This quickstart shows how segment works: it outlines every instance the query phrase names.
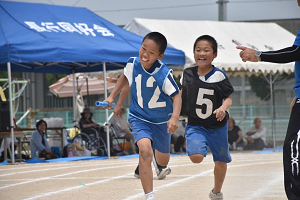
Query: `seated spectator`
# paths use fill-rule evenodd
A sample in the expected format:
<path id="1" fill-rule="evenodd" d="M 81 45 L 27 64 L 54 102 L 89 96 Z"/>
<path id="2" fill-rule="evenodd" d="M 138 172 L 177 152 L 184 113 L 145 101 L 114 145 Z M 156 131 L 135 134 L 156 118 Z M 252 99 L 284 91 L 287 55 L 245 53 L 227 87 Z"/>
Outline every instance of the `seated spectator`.
<path id="1" fill-rule="evenodd" d="M 93 118 L 92 120 L 93 113 L 89 110 L 91 109 L 86 107 L 81 114 L 81 118 L 79 122 L 80 130 L 85 133 L 89 135 L 91 134 L 95 134 L 95 129 L 97 132 L 99 137 L 101 137 L 106 145 L 107 147 L 107 136 L 105 128 L 104 127 L 106 126 L 102 126 L 94 122 Z M 114 150 L 113 149 L 112 139 L 110 137 L 110 146 L 112 154 L 113 154 Z"/>
<path id="2" fill-rule="evenodd" d="M 171 135 L 171 143 L 170 147 L 171 149 L 171 153 L 174 153 L 182 151 L 185 152 L 186 150 L 185 130 L 186 122 L 185 120 L 184 120 L 182 120 L 182 123 L 178 125 L 178 127 L 174 134 Z"/>
<path id="3" fill-rule="evenodd" d="M 235 120 L 234 119 L 230 117 L 228 120 L 228 143 L 230 144 L 230 148 L 228 149 L 233 150 L 235 150 L 235 149 L 233 149 L 233 144 L 235 141 L 236 147 L 236 151 L 237 150 L 243 150 L 244 146 L 243 135 L 241 129 L 235 124 Z"/>
<path id="4" fill-rule="evenodd" d="M 50 148 L 47 139 L 47 135 L 45 131 L 47 129 L 47 125 L 46 121 L 42 120 L 39 120 L 36 124 L 36 130 L 32 133 L 30 141 L 31 157 L 32 158 L 34 158 L 37 151 L 39 155 L 39 158 L 49 159 L 53 158 L 57 158 L 59 157 L 52 152 L 51 153 Z"/>
<path id="5" fill-rule="evenodd" d="M 135 151 L 136 147 L 134 142 L 134 138 L 132 133 L 129 128 L 130 128 L 130 124 L 125 120 L 123 116 L 126 112 L 126 109 L 122 107 L 119 115 L 111 121 L 113 127 L 115 131 L 117 136 L 120 137 L 125 137 L 127 141 L 131 142 L 130 143 L 130 147 L 128 151 L 128 154 L 134 154 L 137 152 Z"/>
<path id="6" fill-rule="evenodd" d="M 87 134 L 92 134 L 95 132 L 90 128 L 93 128 L 100 132 L 104 130 L 104 126 L 102 126 L 94 122 L 93 118 L 92 120 L 93 113 L 91 113 L 90 109 L 86 107 L 81 114 L 81 118 L 80 119 L 79 124 L 81 131 Z"/>
<path id="7" fill-rule="evenodd" d="M 258 117 L 254 119 L 254 126 L 248 129 L 247 133 L 246 133 L 245 137 L 247 141 L 247 144 L 244 149 L 247 150 L 261 150 L 266 146 L 265 141 L 266 128 L 262 126 L 262 123 L 260 118 Z"/>

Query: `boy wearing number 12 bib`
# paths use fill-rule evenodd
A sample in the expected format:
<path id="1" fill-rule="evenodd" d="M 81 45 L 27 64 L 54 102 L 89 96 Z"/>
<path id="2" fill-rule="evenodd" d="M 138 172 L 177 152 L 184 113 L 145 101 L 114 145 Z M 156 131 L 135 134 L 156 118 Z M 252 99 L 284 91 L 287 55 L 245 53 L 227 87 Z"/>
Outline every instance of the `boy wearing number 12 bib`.
<path id="1" fill-rule="evenodd" d="M 183 75 L 181 80 L 182 88 L 182 115 L 188 115 L 188 123 L 186 127 L 187 152 L 190 158 L 193 163 L 201 163 L 207 152 L 207 146 L 209 147 L 212 153 L 215 165 L 214 170 L 214 187 L 209 194 L 210 199 L 224 199 L 221 190 L 225 178 L 227 167 L 227 163 L 231 162 L 231 158 L 228 145 L 228 128 L 227 121 L 229 116 L 226 110 L 231 106 L 232 101 L 231 94 L 234 90 L 227 77 L 225 72 L 215 67 L 212 63 L 213 59 L 217 57 L 217 43 L 215 39 L 208 35 L 203 35 L 196 39 L 194 46 L 194 58 L 197 65 L 198 66 L 187 68 L 183 71 Z"/>
<path id="2" fill-rule="evenodd" d="M 155 149 L 155 155 L 157 163 L 162 166 L 167 166 L 170 156 L 170 145 L 171 133 L 174 133 L 178 127 L 178 123 L 181 107 L 181 98 L 178 87 L 173 78 L 172 74 L 172 70 L 160 61 L 164 56 L 164 52 L 167 46 L 167 40 L 163 35 L 157 32 L 151 32 L 144 37 L 139 53 L 139 57 L 135 57 L 129 58 L 127 65 L 124 69 L 124 73 L 119 79 L 114 89 L 110 95 L 105 101 L 111 104 L 116 95 L 120 92 L 123 87 L 129 84 L 132 92 L 128 121 L 131 125 L 132 132 L 139 150 L 139 174 L 146 199 L 150 200 L 155 199 L 153 192 L 153 177 L 151 165 L 153 154 L 152 148 Z M 173 99 L 173 104 L 169 97 L 170 95 Z"/>

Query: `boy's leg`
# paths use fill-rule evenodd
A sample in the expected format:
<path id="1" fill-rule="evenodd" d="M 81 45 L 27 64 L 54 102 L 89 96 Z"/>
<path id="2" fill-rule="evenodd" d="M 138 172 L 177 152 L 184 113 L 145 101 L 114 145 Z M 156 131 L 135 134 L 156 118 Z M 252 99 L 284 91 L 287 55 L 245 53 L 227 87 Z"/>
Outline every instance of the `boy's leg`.
<path id="1" fill-rule="evenodd" d="M 162 166 L 157 163 L 155 156 L 155 150 L 153 150 L 153 161 L 152 161 L 155 168 L 155 170 L 159 180 L 163 179 L 168 175 L 171 173 L 171 169 L 170 168 L 166 166 Z M 140 178 L 139 173 L 139 165 L 138 165 L 135 170 L 134 175 L 134 177 L 139 178 Z"/>
<path id="2" fill-rule="evenodd" d="M 156 153 L 154 153 L 156 160 L 157 164 L 159 164 L 161 166 L 167 166 L 168 163 L 170 158 L 170 153 L 162 153 L 157 150 L 153 151 Z"/>
<path id="3" fill-rule="evenodd" d="M 143 189 L 145 194 L 149 193 L 153 191 L 153 175 L 151 166 L 152 158 L 153 154 L 151 144 L 151 140 L 148 138 L 141 138 L 137 143 L 137 144 L 139 148 L 139 173 Z"/>
<path id="4" fill-rule="evenodd" d="M 185 134 L 186 140 L 186 150 L 190 159 L 193 163 L 201 163 L 206 156 L 207 152 L 207 144 L 205 135 L 206 129 L 203 127 L 188 125 L 186 127 L 186 136 Z"/>
<path id="5" fill-rule="evenodd" d="M 171 137 L 171 133 L 167 133 L 167 122 L 163 124 L 156 125 L 151 125 L 151 129 L 153 133 L 153 144 L 152 148 L 155 149 L 155 158 L 156 162 L 153 162 L 154 165 L 158 164 L 158 165 L 154 167 L 160 166 L 164 167 L 168 164 L 170 157 L 170 149 Z M 158 175 L 158 179 L 164 179 L 166 175 L 170 173 L 170 169 L 169 168 L 165 168 L 156 175 Z"/>
<path id="6" fill-rule="evenodd" d="M 215 161 L 214 174 L 214 188 L 212 192 L 215 194 L 220 193 L 221 191 L 222 186 L 224 181 L 227 169 L 227 163 L 226 163 L 219 161 Z"/>
<path id="7" fill-rule="evenodd" d="M 223 195 L 221 191 L 224 181 L 226 175 L 227 167 L 227 163 L 231 162 L 231 158 L 228 145 L 228 127 L 227 123 L 224 127 L 217 129 L 210 130 L 210 136 L 207 142 L 210 149 L 212 153 L 215 164 L 214 171 L 214 186 L 213 190 L 209 193 L 209 197 L 212 199 L 223 199 Z"/>
<path id="8" fill-rule="evenodd" d="M 167 165 L 170 157 L 170 154 L 168 154 L 162 153 L 156 150 L 153 150 L 153 164 L 155 168 L 156 172 L 157 175 L 159 180 L 163 179 L 168 175 L 171 173 L 171 170 Z M 159 164 L 157 160 L 157 159 L 161 160 L 159 162 L 164 164 Z M 167 163 L 165 163 L 166 161 Z"/>

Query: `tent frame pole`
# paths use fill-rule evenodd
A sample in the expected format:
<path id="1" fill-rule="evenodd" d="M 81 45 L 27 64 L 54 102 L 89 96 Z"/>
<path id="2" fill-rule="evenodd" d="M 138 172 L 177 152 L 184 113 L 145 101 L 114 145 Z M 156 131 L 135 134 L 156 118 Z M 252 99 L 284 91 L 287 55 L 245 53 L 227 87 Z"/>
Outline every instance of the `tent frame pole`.
<path id="1" fill-rule="evenodd" d="M 11 134 L 11 146 L 12 152 L 11 156 L 12 164 L 15 164 L 14 151 L 15 153 L 14 146 L 14 130 L 13 113 L 12 96 L 12 90 L 11 71 L 11 64 L 9 61 L 7 64 L 8 77 L 9 81 L 9 102 L 10 118 L 10 127 L 9 127 Z M 18 150 L 21 151 L 21 149 Z M 19 142 L 21 142 L 20 140 Z"/>
<path id="2" fill-rule="evenodd" d="M 106 121 L 105 125 L 106 125 L 107 142 L 107 153 L 109 159 L 110 157 L 110 147 L 111 149 L 110 144 L 109 129 L 108 114 L 108 109 L 105 109 Z M 107 88 L 106 73 L 106 64 L 107 63 L 103 62 L 103 74 L 104 78 L 103 76 L 104 84 L 104 98 L 107 99 Z"/>
<path id="3" fill-rule="evenodd" d="M 74 128 L 76 125 L 76 117 L 77 115 L 76 110 L 76 106 L 75 91 L 75 72 L 74 67 L 72 71 L 73 73 L 72 72 L 73 78 L 72 76 L 73 84 L 73 118 Z"/>
<path id="4" fill-rule="evenodd" d="M 275 153 L 276 150 L 276 140 L 275 135 L 274 118 L 274 107 L 273 103 L 274 105 L 273 96 L 273 84 L 277 78 L 278 77 L 278 73 L 277 75 L 273 80 L 273 77 L 271 73 L 269 75 L 269 79 L 267 78 L 265 74 L 263 74 L 264 77 L 269 84 L 270 86 L 270 93 L 271 109 L 271 123 L 272 131 L 273 145 L 273 149 Z"/>

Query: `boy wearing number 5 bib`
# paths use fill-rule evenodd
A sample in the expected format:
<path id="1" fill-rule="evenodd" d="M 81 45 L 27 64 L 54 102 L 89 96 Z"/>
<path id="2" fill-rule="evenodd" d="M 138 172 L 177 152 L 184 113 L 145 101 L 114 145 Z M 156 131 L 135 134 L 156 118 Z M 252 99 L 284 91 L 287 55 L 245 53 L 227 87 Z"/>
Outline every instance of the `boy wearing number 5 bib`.
<path id="1" fill-rule="evenodd" d="M 164 52 L 167 46 L 167 40 L 163 35 L 157 32 L 151 32 L 144 37 L 139 53 L 139 57 L 135 57 L 129 58 L 127 65 L 124 69 L 124 73 L 119 79 L 114 89 L 110 95 L 105 101 L 111 104 L 116 95 L 120 92 L 123 87 L 129 85 L 131 89 L 132 93 L 128 120 L 131 125 L 132 132 L 135 138 L 135 142 L 139 149 L 139 174 L 146 199 L 150 200 L 155 199 L 153 192 L 153 177 L 151 165 L 153 154 L 152 148 L 155 149 L 155 155 L 157 163 L 162 166 L 167 166 L 170 156 L 170 145 L 171 133 L 175 132 L 178 126 L 178 122 L 181 108 L 181 98 L 178 87 L 173 78 L 172 74 L 172 70 L 160 61 L 164 56 Z M 173 97 L 173 104 L 169 97 Z"/>
<path id="2" fill-rule="evenodd" d="M 193 163 L 201 163 L 207 152 L 207 146 L 209 147 L 212 153 L 215 165 L 214 170 L 214 186 L 209 195 L 210 199 L 224 199 L 221 190 L 225 178 L 227 167 L 227 163 L 231 162 L 231 158 L 228 145 L 228 128 L 227 121 L 229 116 L 226 110 L 230 107 L 232 102 L 231 95 L 234 91 L 224 71 L 217 68 L 212 64 L 213 59 L 217 57 L 217 43 L 215 39 L 208 35 L 203 35 L 196 39 L 194 46 L 194 58 L 197 65 L 198 66 L 187 68 L 183 71 L 183 75 L 181 80 L 182 88 L 182 115 L 188 115 L 188 123 L 186 127 L 187 152 L 190 158 Z"/>

